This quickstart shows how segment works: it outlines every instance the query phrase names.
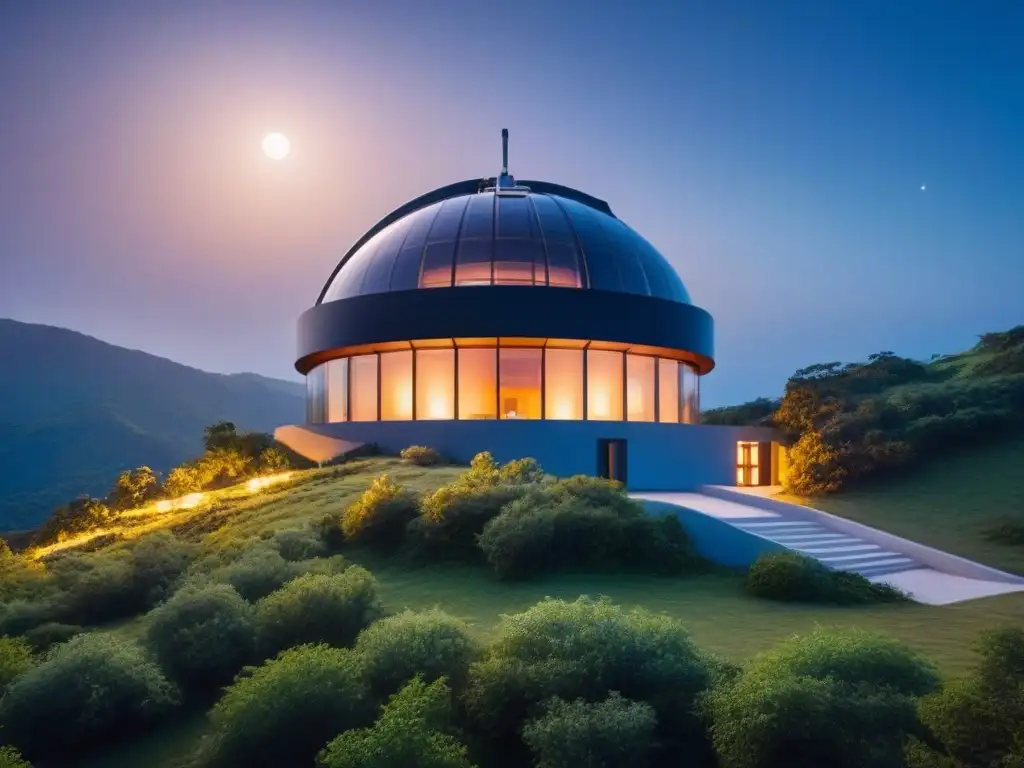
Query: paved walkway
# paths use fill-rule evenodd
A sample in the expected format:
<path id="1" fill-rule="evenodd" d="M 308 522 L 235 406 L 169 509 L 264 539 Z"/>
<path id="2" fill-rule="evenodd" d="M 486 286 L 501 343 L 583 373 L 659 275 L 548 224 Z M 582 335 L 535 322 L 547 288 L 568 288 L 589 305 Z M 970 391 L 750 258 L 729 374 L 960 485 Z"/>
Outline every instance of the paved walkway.
<path id="1" fill-rule="evenodd" d="M 858 573 L 875 582 L 887 582 L 909 593 L 915 600 L 932 605 L 941 605 L 1010 592 L 1024 591 L 1024 585 L 967 578 L 942 572 L 918 562 L 913 558 L 863 538 L 833 530 L 825 523 L 765 510 L 734 501 L 696 493 L 673 492 L 631 493 L 635 498 L 674 504 L 721 520 L 741 530 L 768 540 L 817 560 L 832 569 Z"/>

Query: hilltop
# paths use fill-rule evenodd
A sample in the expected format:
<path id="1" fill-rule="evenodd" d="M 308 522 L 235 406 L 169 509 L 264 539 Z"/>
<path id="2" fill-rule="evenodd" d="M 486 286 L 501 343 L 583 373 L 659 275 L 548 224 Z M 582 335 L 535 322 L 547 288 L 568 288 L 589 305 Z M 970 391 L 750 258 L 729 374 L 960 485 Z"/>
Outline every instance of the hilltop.
<path id="1" fill-rule="evenodd" d="M 125 349 L 67 329 L 0 319 L 0 438 L 0 530 L 15 530 L 40 524 L 55 507 L 80 494 L 96 494 L 106 490 L 120 471 L 145 464 L 161 472 L 200 452 L 203 427 L 221 420 L 231 420 L 245 430 L 271 431 L 281 424 L 301 422 L 304 414 L 304 386 L 251 374 L 221 375 L 195 369 L 141 351 Z"/>

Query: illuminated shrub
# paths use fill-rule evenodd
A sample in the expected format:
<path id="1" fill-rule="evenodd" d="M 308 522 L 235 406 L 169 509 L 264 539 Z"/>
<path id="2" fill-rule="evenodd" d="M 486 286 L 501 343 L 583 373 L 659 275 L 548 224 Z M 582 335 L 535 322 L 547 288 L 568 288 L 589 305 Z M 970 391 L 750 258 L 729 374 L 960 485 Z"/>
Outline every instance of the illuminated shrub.
<path id="1" fill-rule="evenodd" d="M 256 634 L 253 608 L 228 584 L 213 584 L 198 588 L 186 588 L 176 593 L 169 601 L 151 613 L 148 630 L 148 640 L 164 670 L 186 691 L 206 692 L 229 682 L 245 664 L 253 661 Z"/>
<path id="2" fill-rule="evenodd" d="M 374 479 L 370 487 L 352 504 L 344 512 L 341 519 L 341 527 L 345 540 L 357 544 L 363 544 L 380 549 L 389 550 L 397 548 L 401 543 L 407 524 L 416 517 L 418 510 L 417 496 L 398 485 L 385 473 Z"/>
<path id="3" fill-rule="evenodd" d="M 523 739 L 534 755 L 538 768 L 575 768 L 579 766 L 601 766 L 605 768 L 643 768 L 648 764 L 657 722 L 656 712 L 649 704 L 626 700 L 614 691 L 607 699 L 594 703 L 581 700 L 569 702 L 556 698 L 549 703 L 544 714 L 526 724 L 523 730 Z"/>
<path id="4" fill-rule="evenodd" d="M 355 646 L 362 659 L 368 682 L 377 696 L 384 697 L 393 693 L 418 674 L 428 683 L 445 676 L 458 691 L 464 686 L 469 665 L 478 654 L 478 647 L 464 623 L 435 608 L 424 612 L 407 611 L 376 621 L 360 634 Z"/>
<path id="5" fill-rule="evenodd" d="M 346 647 L 353 644 L 360 632 L 381 615 L 381 608 L 376 592 L 376 582 L 368 571 L 359 567 L 351 567 L 339 574 L 307 574 L 297 578 L 259 602 L 256 611 L 259 645 L 262 654 L 267 658 L 284 649 L 306 643 L 322 642 L 338 647 Z"/>
<path id="6" fill-rule="evenodd" d="M 449 692 L 443 678 L 427 685 L 417 677 L 395 694 L 383 708 L 374 727 L 350 730 L 342 733 L 332 740 L 319 755 L 318 763 L 321 768 L 457 768 L 472 768 L 467 757 L 467 750 L 456 738 L 444 732 L 447 728 L 450 715 Z"/>
<path id="7" fill-rule="evenodd" d="M 433 466 L 441 462 L 441 458 L 438 452 L 434 449 L 429 447 L 413 445 L 406 448 L 399 453 L 402 460 L 410 464 L 418 466 Z"/>
<path id="8" fill-rule="evenodd" d="M 477 545 L 477 536 L 482 533 L 486 523 L 498 515 L 506 505 L 524 495 L 530 487 L 523 485 L 471 485 L 460 480 L 441 487 L 423 500 L 420 515 L 408 525 L 407 531 L 411 548 L 422 556 L 458 559 L 479 559 L 480 551 Z"/>
<path id="9" fill-rule="evenodd" d="M 247 765 L 298 766 L 312 764 L 319 750 L 340 732 L 372 723 L 373 711 L 361 678 L 360 666 L 354 652 L 325 645 L 308 645 L 291 649 L 240 677 L 229 688 L 209 713 L 214 730 L 204 749 L 203 764 L 226 768 Z"/>
<path id="10" fill-rule="evenodd" d="M 825 602 L 841 604 L 860 604 L 904 601 L 909 599 L 904 593 L 885 583 L 874 584 L 859 574 L 831 570 L 818 561 L 797 554 L 782 553 L 761 555 L 749 569 L 746 578 L 746 588 L 748 593 L 756 597 L 781 601 L 810 602 Z"/>
<path id="11" fill-rule="evenodd" d="M 547 599 L 520 614 L 504 617 L 486 657 L 472 664 L 465 703 L 472 725 L 491 748 L 506 753 L 525 751 L 518 737 L 525 722 L 544 714 L 544 705 L 553 697 L 591 702 L 604 701 L 613 690 L 631 700 L 650 704 L 657 716 L 656 738 L 666 756 L 679 752 L 699 764 L 711 754 L 707 736 L 695 708 L 699 698 L 717 676 L 717 665 L 698 650 L 681 624 L 669 618 L 644 611 L 627 611 L 606 601 L 582 597 L 573 602 Z M 526 754 L 519 754 L 519 764 L 527 764 Z"/>
<path id="12" fill-rule="evenodd" d="M 5 738 L 31 759 L 61 754 L 75 753 L 118 736 L 128 735 L 150 724 L 168 712 L 176 704 L 176 692 L 155 663 L 135 644 L 104 633 L 81 634 L 53 649 L 46 660 L 14 681 L 0 703 L 0 718 Z"/>

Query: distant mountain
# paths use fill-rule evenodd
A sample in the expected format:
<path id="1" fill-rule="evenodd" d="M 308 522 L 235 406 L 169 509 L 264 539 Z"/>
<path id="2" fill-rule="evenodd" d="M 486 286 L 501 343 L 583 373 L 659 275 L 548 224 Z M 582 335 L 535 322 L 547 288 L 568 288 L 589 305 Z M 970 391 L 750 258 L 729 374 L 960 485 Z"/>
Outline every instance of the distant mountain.
<path id="1" fill-rule="evenodd" d="M 0 319 L 0 530 L 14 530 L 39 524 L 54 507 L 83 493 L 99 494 L 107 490 L 119 471 L 145 464 L 161 472 L 200 452 L 203 427 L 221 419 L 233 420 L 240 430 L 272 431 L 278 425 L 301 422 L 304 417 L 304 385 L 247 373 L 227 375 L 209 373 L 139 351 L 122 348 L 67 329 Z"/>

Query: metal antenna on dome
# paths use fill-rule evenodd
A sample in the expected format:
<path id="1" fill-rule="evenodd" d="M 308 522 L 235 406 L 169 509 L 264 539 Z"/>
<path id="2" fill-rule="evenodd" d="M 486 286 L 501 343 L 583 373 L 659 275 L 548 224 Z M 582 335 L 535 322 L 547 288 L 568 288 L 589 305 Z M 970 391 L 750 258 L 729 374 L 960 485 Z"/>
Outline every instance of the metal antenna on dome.
<path id="1" fill-rule="evenodd" d="M 508 176 L 508 145 L 509 133 L 507 128 L 502 128 L 503 160 L 501 174 L 503 176 Z"/>

